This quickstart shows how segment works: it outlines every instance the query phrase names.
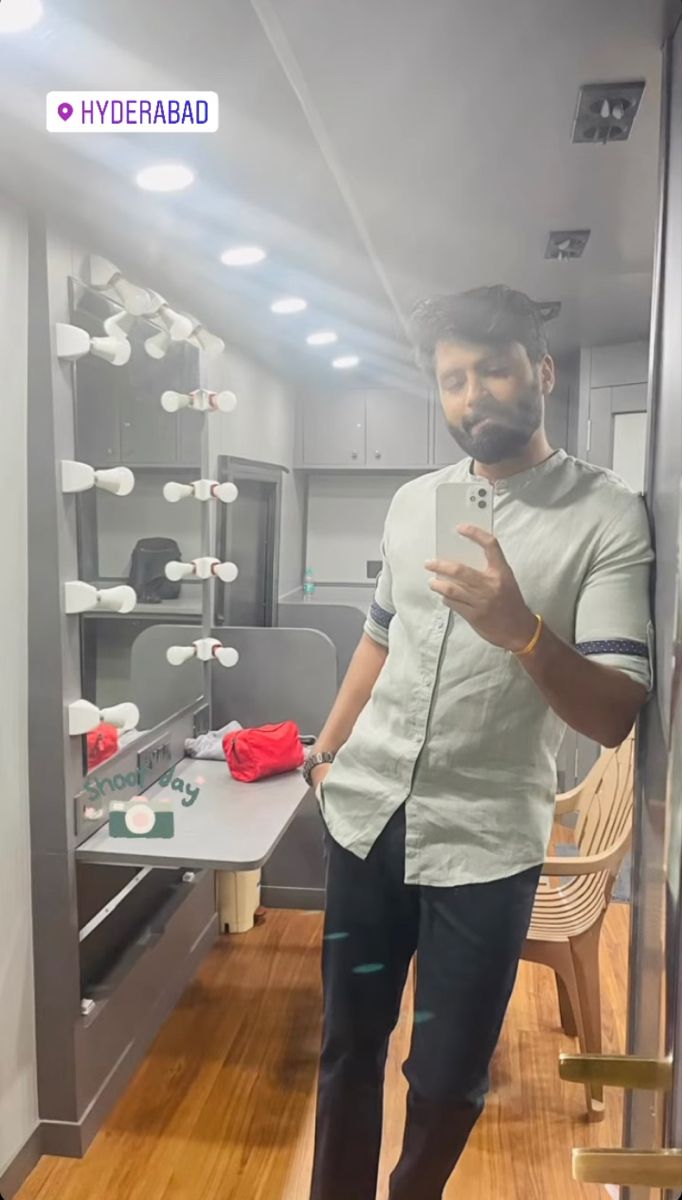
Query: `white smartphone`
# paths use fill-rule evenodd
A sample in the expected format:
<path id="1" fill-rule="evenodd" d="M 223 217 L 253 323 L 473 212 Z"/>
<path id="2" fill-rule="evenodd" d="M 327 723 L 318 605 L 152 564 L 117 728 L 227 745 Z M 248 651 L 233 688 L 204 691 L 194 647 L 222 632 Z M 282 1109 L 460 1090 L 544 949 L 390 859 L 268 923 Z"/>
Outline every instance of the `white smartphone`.
<path id="1" fill-rule="evenodd" d="M 457 532 L 457 526 L 463 524 L 474 525 L 488 533 L 493 534 L 493 505 L 494 495 L 492 486 L 484 480 L 476 480 L 440 484 L 436 493 L 436 558 L 451 562 L 458 562 L 479 570 L 485 569 L 487 561 L 483 548 Z"/>

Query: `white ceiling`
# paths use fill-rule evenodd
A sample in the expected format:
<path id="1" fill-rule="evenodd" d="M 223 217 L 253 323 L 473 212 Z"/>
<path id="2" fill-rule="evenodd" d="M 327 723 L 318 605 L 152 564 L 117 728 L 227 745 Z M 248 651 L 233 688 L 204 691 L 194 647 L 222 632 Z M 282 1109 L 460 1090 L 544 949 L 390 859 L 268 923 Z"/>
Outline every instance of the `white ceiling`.
<path id="1" fill-rule="evenodd" d="M 556 350 L 642 336 L 647 332 L 657 200 L 660 63 L 664 0 L 406 0 L 88 0 L 45 0 L 46 18 L 31 34 L 0 39 L 0 148 L 8 187 L 72 226 L 81 241 L 119 259 L 124 269 L 280 369 L 297 374 L 317 359 L 302 346 L 304 332 L 331 322 L 342 332 L 342 347 L 359 351 L 375 379 L 408 380 L 412 360 L 403 329 L 407 311 L 419 295 L 502 281 L 564 306 L 552 332 Z M 44 132 L 44 95 L 50 90 L 164 87 L 214 89 L 221 97 L 221 127 L 218 135 L 53 135 Z M 572 145 L 571 129 L 579 85 L 588 81 L 645 78 L 646 90 L 630 142 L 605 147 Z M 161 199 L 140 193 L 130 181 L 138 167 L 161 157 L 181 158 L 197 167 L 198 183 L 186 192 Z M 543 256 L 549 229 L 590 227 L 593 233 L 583 260 L 576 263 L 547 262 Z M 230 273 L 217 261 L 220 250 L 234 240 L 261 241 L 272 253 L 267 263 L 251 272 Z M 270 316 L 268 302 L 283 289 L 307 296 L 311 313 L 288 321 Z"/>

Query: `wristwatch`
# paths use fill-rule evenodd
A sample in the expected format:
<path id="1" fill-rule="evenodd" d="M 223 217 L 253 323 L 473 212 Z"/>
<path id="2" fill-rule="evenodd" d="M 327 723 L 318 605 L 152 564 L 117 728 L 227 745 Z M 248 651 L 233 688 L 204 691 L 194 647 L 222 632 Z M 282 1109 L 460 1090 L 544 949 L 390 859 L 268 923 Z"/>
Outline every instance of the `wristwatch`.
<path id="1" fill-rule="evenodd" d="M 302 772 L 305 781 L 309 788 L 312 786 L 312 771 L 319 765 L 333 763 L 335 756 L 335 752 L 325 751 L 309 754 L 305 759 Z"/>

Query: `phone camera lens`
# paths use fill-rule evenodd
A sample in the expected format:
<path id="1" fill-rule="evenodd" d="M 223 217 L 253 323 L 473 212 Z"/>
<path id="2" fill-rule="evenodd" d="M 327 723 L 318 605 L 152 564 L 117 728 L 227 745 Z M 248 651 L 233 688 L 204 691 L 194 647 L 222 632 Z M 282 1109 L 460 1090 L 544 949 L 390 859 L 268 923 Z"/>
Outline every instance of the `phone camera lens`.
<path id="1" fill-rule="evenodd" d="M 485 489 L 480 489 L 478 493 L 479 497 L 484 498 L 486 498 L 487 494 Z"/>
<path id="2" fill-rule="evenodd" d="M 484 509 L 488 506 L 487 505 L 486 501 L 482 500 L 478 502 L 478 506 L 480 509 Z"/>

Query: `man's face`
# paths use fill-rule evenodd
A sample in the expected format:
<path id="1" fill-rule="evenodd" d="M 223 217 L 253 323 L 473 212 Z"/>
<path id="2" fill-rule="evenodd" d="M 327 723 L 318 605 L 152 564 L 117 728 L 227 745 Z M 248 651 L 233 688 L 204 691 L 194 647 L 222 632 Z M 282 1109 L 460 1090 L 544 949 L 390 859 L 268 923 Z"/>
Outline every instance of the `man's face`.
<path id="1" fill-rule="evenodd" d="M 491 464 L 515 458 L 522 453 L 543 421 L 544 409 L 543 395 L 551 393 L 554 382 L 554 364 L 548 355 L 539 365 L 532 363 L 524 346 L 518 343 L 501 346 L 486 346 L 442 340 L 436 347 L 435 368 L 444 412 L 451 434 L 466 453 L 481 463 Z"/>

